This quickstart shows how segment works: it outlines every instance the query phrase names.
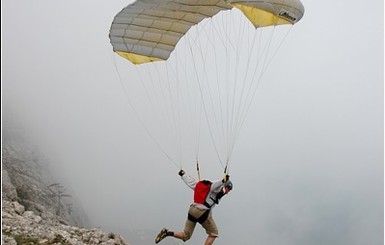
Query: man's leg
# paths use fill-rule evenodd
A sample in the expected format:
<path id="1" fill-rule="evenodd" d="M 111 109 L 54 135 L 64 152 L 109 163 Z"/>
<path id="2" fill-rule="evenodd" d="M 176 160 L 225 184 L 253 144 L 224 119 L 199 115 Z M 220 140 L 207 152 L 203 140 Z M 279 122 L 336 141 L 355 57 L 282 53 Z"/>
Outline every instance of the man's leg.
<path id="1" fill-rule="evenodd" d="M 208 218 L 201 224 L 206 231 L 207 235 L 208 235 L 206 240 L 204 244 L 207 245 L 212 245 L 217 237 L 218 237 L 218 230 L 214 220 L 213 219 L 212 214 L 210 211 Z"/>
<path id="2" fill-rule="evenodd" d="M 174 232 L 173 236 L 176 238 L 183 240 L 185 239 L 185 236 L 183 231 L 178 231 Z"/>
<path id="3" fill-rule="evenodd" d="M 214 242 L 216 238 L 215 236 L 208 236 L 206 240 L 204 245 L 212 245 Z"/>
<path id="4" fill-rule="evenodd" d="M 186 241 L 190 239 L 192 235 L 196 225 L 196 223 L 191 221 L 187 219 L 185 225 L 184 231 L 171 231 L 164 228 L 158 236 L 156 240 L 156 243 L 160 242 L 162 239 L 168 236 L 172 236 L 176 238 L 181 240 Z M 165 235 L 161 235 L 164 230 L 165 230 Z M 160 235 L 162 237 L 159 239 Z"/>

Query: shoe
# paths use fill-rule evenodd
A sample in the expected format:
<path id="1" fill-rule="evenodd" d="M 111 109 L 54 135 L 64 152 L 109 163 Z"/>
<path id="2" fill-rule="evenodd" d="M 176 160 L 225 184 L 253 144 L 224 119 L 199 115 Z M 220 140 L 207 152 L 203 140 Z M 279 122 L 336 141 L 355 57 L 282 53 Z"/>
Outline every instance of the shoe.
<path id="1" fill-rule="evenodd" d="M 155 240 L 155 242 L 156 244 L 160 242 L 162 240 L 167 236 L 168 230 L 165 228 L 163 228 L 157 236 Z"/>

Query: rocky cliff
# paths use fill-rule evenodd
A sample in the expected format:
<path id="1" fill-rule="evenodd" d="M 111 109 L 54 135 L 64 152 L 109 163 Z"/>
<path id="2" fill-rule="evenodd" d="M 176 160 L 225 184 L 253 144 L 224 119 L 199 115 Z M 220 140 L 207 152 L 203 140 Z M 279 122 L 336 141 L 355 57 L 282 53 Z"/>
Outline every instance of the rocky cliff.
<path id="1" fill-rule="evenodd" d="M 12 128 L 7 127 L 3 127 L 2 164 L 2 244 L 41 244 L 45 245 L 54 244 L 78 245 L 85 244 L 103 244 L 107 245 L 111 244 L 122 245 L 129 243 L 120 235 L 98 229 L 82 228 L 88 226 L 88 220 L 81 206 L 63 184 L 56 181 L 49 172 L 49 165 L 47 161 L 34 145 L 26 139 L 20 129 Z"/>
<path id="2" fill-rule="evenodd" d="M 23 244 L 34 244 L 51 245 L 55 244 L 70 245 L 92 245 L 96 244 L 109 245 L 124 245 L 128 244 L 122 236 L 110 232 L 106 232 L 99 229 L 89 229 L 66 225 L 62 223 L 53 215 L 49 213 L 44 213 L 41 215 L 37 215 L 32 211 L 26 211 L 24 206 L 15 201 L 13 202 L 2 200 L 2 244 L 16 245 Z"/>

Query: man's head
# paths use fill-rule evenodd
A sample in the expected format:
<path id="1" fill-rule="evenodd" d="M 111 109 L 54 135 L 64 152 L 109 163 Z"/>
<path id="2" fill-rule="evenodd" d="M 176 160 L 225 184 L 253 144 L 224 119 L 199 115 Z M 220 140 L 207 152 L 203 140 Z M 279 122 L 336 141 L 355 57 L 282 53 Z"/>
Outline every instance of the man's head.
<path id="1" fill-rule="evenodd" d="M 224 189 L 226 194 L 228 193 L 233 189 L 233 185 L 231 181 L 229 180 L 225 182 L 223 186 L 224 186 Z"/>

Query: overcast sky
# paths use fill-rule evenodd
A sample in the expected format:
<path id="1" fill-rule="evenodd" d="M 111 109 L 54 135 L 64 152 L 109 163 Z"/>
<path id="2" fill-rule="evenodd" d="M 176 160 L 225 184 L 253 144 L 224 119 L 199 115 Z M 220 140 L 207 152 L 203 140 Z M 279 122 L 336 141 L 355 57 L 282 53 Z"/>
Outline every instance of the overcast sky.
<path id="1" fill-rule="evenodd" d="M 228 245 L 237 243 L 286 245 L 315 244 L 383 244 L 383 227 L 384 124 L 383 120 L 384 68 L 384 8 L 382 0 L 303 1 L 305 14 L 302 20 L 294 26 L 264 76 L 232 157 L 231 174 L 235 190 L 213 211 L 221 235 L 216 243 Z M 108 34 L 113 17 L 130 2 L 120 0 L 112 1 L 93 1 L 3 0 L 2 5 L 2 107 L 24 124 L 56 167 L 65 177 L 86 210 L 93 226 L 119 232 L 131 229 L 158 231 L 164 226 L 173 229 L 182 229 L 192 194 L 184 185 L 177 174 L 178 170 L 162 153 L 148 136 L 129 106 L 116 70 L 116 58 L 109 41 Z M 202 170 L 207 178 L 221 177 L 222 173 L 217 163 Z M 198 227 L 197 234 L 187 244 L 202 243 L 204 232 Z M 184 162 L 184 168 L 193 175 L 195 165 Z"/>

